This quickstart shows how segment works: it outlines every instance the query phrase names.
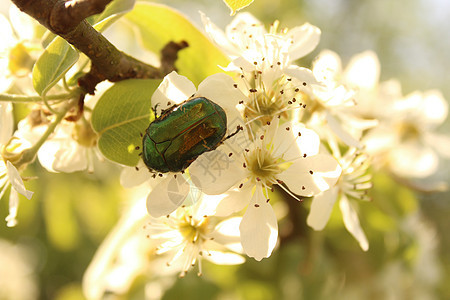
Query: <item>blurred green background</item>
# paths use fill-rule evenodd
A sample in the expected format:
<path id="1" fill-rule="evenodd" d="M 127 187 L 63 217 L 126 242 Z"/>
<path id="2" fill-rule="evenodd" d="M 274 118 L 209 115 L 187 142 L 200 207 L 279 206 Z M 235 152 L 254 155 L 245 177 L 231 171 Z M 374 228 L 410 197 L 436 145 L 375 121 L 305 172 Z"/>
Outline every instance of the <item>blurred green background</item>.
<path id="1" fill-rule="evenodd" d="M 314 232 L 305 225 L 308 201 L 296 206 L 299 223 L 293 224 L 287 219 L 280 222 L 280 233 L 295 226 L 298 232 L 294 239 L 284 240 L 271 257 L 260 262 L 250 259 L 242 266 L 225 267 L 206 264 L 203 277 L 199 279 L 193 271 L 186 278 L 177 280 L 174 286 L 168 290 L 163 299 L 446 299 L 450 299 L 450 193 L 420 194 L 401 187 L 383 173 L 374 178 L 373 202 L 360 204 L 360 220 L 369 240 L 370 250 L 364 253 L 344 228 L 337 208 L 324 232 Z M 321 49 L 330 49 L 342 56 L 344 66 L 351 56 L 368 49 L 376 50 L 381 62 L 381 81 L 396 77 L 401 81 L 404 94 L 417 90 L 441 89 L 448 102 L 450 98 L 449 72 L 450 68 L 450 2 L 443 0 L 320 0 L 298 1 L 256 0 L 246 10 L 268 24 L 279 18 L 282 27 L 292 27 L 308 22 L 322 29 L 322 37 L 318 48 L 298 63 L 308 66 Z M 30 181 L 26 186 L 36 193 L 31 200 L 21 198 L 17 228 L 0 227 L 0 237 L 26 249 L 26 264 L 32 268 L 24 270 L 21 286 L 25 287 L 25 281 L 29 280 L 38 286 L 38 299 L 83 299 L 81 292 L 81 278 L 97 248 L 118 219 L 127 200 L 118 179 L 120 168 L 108 165 L 99 166 L 100 173 L 50 174 L 36 163 L 26 171 L 26 176 L 39 176 L 39 180 Z M 223 28 L 231 21 L 227 7 L 220 0 L 186 1 L 160 1 L 183 11 L 200 27 L 198 11 L 203 11 L 218 25 Z M 118 299 L 143 299 L 143 281 L 141 277 L 133 286 L 132 291 Z M 443 180 L 450 183 L 449 162 L 442 162 L 439 172 L 431 180 Z M 7 195 L 0 202 L 0 220 L 5 218 L 8 210 Z M 21 270 L 0 270 L 0 288 L 7 275 Z M 450 120 L 439 130 L 444 133 L 450 133 Z M 0 249 L 0 255 L 9 253 Z M 108 299 L 117 299 L 110 295 Z"/>

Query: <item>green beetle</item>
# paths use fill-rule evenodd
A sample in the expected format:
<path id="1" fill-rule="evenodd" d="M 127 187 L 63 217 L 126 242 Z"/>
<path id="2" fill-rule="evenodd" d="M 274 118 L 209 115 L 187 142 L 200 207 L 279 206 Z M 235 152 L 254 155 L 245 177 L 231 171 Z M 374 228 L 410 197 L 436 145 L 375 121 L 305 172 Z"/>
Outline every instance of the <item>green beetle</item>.
<path id="1" fill-rule="evenodd" d="M 161 173 L 172 172 L 179 172 L 184 170 L 201 154 L 215 149 L 226 139 L 237 133 L 241 129 L 239 126 L 236 132 L 224 138 L 227 130 L 227 118 L 225 112 L 220 106 L 208 99 L 203 97 L 197 97 L 185 101 L 162 111 L 161 115 L 152 122 L 147 129 L 143 137 L 143 141 L 142 158 L 147 167 L 152 171 L 156 171 Z"/>

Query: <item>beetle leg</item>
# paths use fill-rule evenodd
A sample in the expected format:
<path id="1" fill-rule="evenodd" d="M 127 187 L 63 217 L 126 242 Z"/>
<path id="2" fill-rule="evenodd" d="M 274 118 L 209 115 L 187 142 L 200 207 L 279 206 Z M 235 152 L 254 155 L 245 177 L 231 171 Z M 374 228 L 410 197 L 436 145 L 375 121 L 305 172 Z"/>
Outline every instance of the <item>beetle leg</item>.
<path id="1" fill-rule="evenodd" d="M 208 148 L 208 151 L 214 150 L 210 148 L 207 144 L 206 140 L 204 138 L 203 140 L 203 145 L 207 150 Z"/>
<path id="2" fill-rule="evenodd" d="M 227 137 L 223 138 L 222 142 L 232 137 L 238 133 L 239 131 L 243 130 L 243 127 L 239 125 L 238 124 L 236 131 L 228 135 Z"/>

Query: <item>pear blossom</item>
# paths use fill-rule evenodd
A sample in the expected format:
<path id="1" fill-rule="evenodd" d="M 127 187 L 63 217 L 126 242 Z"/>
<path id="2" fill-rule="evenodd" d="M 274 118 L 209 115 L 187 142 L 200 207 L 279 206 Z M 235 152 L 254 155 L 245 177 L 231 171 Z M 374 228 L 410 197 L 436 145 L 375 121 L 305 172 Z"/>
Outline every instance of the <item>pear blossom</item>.
<path id="1" fill-rule="evenodd" d="M 0 74 L 0 90 L 8 90 L 13 83 L 20 78 L 28 76 L 38 55 L 43 49 L 41 45 L 35 40 L 35 34 L 37 25 L 37 21 L 27 15 L 22 13 L 15 5 L 11 5 L 9 11 L 9 19 L 0 13 L 0 38 L 2 42 L 0 46 L 0 66 L 2 71 Z M 32 89 L 31 80 L 27 80 L 27 83 L 21 81 L 20 88 L 24 90 Z"/>
<path id="2" fill-rule="evenodd" d="M 235 132 L 237 128 L 241 128 L 244 124 L 239 112 L 236 107 L 245 97 L 239 90 L 234 87 L 235 84 L 231 77 L 221 73 L 215 74 L 206 78 L 196 89 L 193 83 L 185 77 L 173 72 L 166 76 L 151 98 L 152 106 L 159 110 L 155 113 L 159 115 L 160 111 L 168 108 L 174 105 L 195 97 L 204 97 L 211 100 L 223 108 L 227 117 L 227 130 L 228 134 Z M 146 180 L 157 181 L 159 185 L 157 189 L 153 189 L 148 195 L 147 208 L 150 215 L 154 217 L 166 216 L 172 212 L 183 203 L 189 191 L 189 185 L 182 173 L 149 174 L 147 167 L 141 162 L 137 169 L 129 168 L 121 175 L 121 182 L 129 187 L 141 184 Z"/>
<path id="3" fill-rule="evenodd" d="M 202 259 L 205 259 L 216 264 L 229 265 L 242 264 L 245 260 L 243 257 L 235 252 L 242 253 L 238 227 L 241 221 L 241 217 L 234 217 L 218 222 L 214 217 L 215 207 L 218 203 L 217 199 L 222 197 L 205 195 L 194 187 L 190 190 L 190 201 L 195 202 L 189 206 L 181 206 L 171 214 L 165 217 L 155 218 L 150 217 L 148 223 L 144 226 L 144 230 L 147 234 L 147 238 L 158 241 L 158 246 L 155 252 L 157 256 L 164 254 L 171 258 L 167 262 L 167 266 L 177 265 L 181 269 L 180 277 L 184 277 L 191 267 L 198 263 L 198 276 L 202 275 Z"/>
<path id="4" fill-rule="evenodd" d="M 37 272 L 37 263 L 36 258 L 27 246 L 18 244 L 14 244 L 9 241 L 4 239 L 0 239 L 0 279 L 0 299 L 6 299 L 29 300 L 37 299 L 39 295 Z"/>
<path id="5" fill-rule="evenodd" d="M 302 25 L 291 29 L 284 29 L 278 32 L 279 21 L 274 22 L 268 33 L 262 23 L 249 13 L 238 13 L 233 20 L 226 28 L 225 33 L 214 24 L 204 14 L 200 14 L 207 34 L 213 42 L 217 44 L 233 60 L 225 70 L 231 71 L 233 70 L 238 72 L 242 69 L 246 72 L 252 72 L 256 70 L 265 72 L 266 85 L 269 87 L 271 83 L 285 73 L 293 76 L 298 75 L 310 77 L 306 69 L 296 67 L 292 65 L 292 62 L 310 53 L 317 45 L 320 39 L 320 29 L 308 23 Z"/>
<path id="6" fill-rule="evenodd" d="M 270 204 L 269 191 L 274 184 L 278 185 L 294 197 L 298 199 L 294 194 L 307 197 L 313 196 L 331 188 L 337 181 L 341 173 L 341 167 L 331 155 L 319 153 L 320 141 L 318 135 L 313 131 L 295 122 L 288 122 L 283 124 L 276 118 L 254 135 L 253 142 L 241 148 L 226 141 L 214 151 L 228 157 L 229 161 L 218 161 L 216 155 L 204 155 L 200 157 L 191 165 L 190 170 L 192 180 L 204 193 L 218 195 L 225 193 L 226 197 L 222 199 L 216 210 L 216 215 L 225 215 L 242 210 L 247 207 L 240 226 L 241 242 L 246 254 L 259 260 L 270 255 L 276 245 L 278 232 L 277 218 Z"/>
<path id="7" fill-rule="evenodd" d="M 152 287 L 153 294 L 156 283 L 156 291 L 161 293 L 173 284 L 175 279 L 172 275 L 177 273 L 184 276 L 194 263 L 198 261 L 200 275 L 202 270 L 201 266 L 203 258 L 216 264 L 226 265 L 244 263 L 244 258 L 237 253 L 242 251 L 239 242 L 238 228 L 240 217 L 219 220 L 212 215 L 215 206 L 218 202 L 215 196 L 208 196 L 195 189 L 188 196 L 191 206 L 180 207 L 170 215 L 158 218 L 154 218 L 148 215 L 145 208 L 147 189 L 138 188 L 131 190 L 129 197 L 133 199 L 132 203 L 101 245 L 83 276 L 83 292 L 88 300 L 103 299 L 104 293 L 124 294 L 129 290 L 135 278 L 141 275 L 147 276 L 147 285 Z"/>
<path id="8" fill-rule="evenodd" d="M 450 158 L 450 138 L 446 135 L 435 132 L 438 127 L 446 120 L 448 112 L 448 105 L 440 91 L 431 90 L 424 92 L 416 91 L 391 103 L 387 108 L 387 115 L 377 127 L 370 130 L 363 140 L 367 150 L 373 157 L 378 166 L 386 166 L 393 174 L 402 178 L 423 178 L 431 175 L 437 170 L 439 163 L 439 155 L 445 158 Z"/>
<path id="9" fill-rule="evenodd" d="M 355 148 L 350 148 L 342 155 L 337 143 L 331 143 L 334 155 L 337 159 L 342 169 L 342 173 L 335 185 L 328 190 L 317 195 L 313 198 L 309 214 L 307 218 L 307 224 L 315 230 L 323 230 L 329 219 L 334 205 L 337 200 L 343 217 L 343 221 L 346 228 L 355 238 L 359 243 L 360 247 L 366 252 L 369 247 L 369 243 L 360 225 L 357 213 L 352 203 L 355 200 L 369 201 L 368 190 L 372 187 L 371 176 L 367 169 L 370 167 L 370 160 L 367 154 L 360 152 Z"/>
<path id="10" fill-rule="evenodd" d="M 350 147 L 363 148 L 359 140 L 366 129 L 376 126 L 378 122 L 375 117 L 363 116 L 355 112 L 357 109 L 362 110 L 359 106 L 368 107 L 372 102 L 375 106 L 378 89 L 378 81 L 380 68 L 378 58 L 374 52 L 370 51 L 366 51 L 353 56 L 347 67 L 343 69 L 340 57 L 334 52 L 330 50 L 322 50 L 313 62 L 312 71 L 315 77 L 322 84 L 313 86 L 313 90 L 309 97 L 305 100 L 309 108 L 308 115 L 304 114 L 301 120 L 305 121 L 321 135 L 321 137 L 327 139 L 330 131 L 343 142 Z"/>
<path id="11" fill-rule="evenodd" d="M 130 288 L 135 278 L 140 275 L 149 275 L 149 280 L 153 279 L 151 274 L 159 274 L 163 277 L 172 273 L 155 272 L 165 264 L 154 255 L 155 248 L 157 245 L 150 240 L 145 238 L 142 228 L 146 222 L 148 215 L 145 208 L 145 196 L 148 191 L 144 189 L 134 189 L 127 195 L 134 199 L 124 213 L 118 222 L 101 244 L 85 272 L 82 281 L 82 286 L 84 295 L 87 299 L 92 300 L 103 299 L 106 293 L 125 294 Z"/>
<path id="12" fill-rule="evenodd" d="M 23 144 L 19 141 L 12 137 L 13 125 L 12 105 L 9 103 L 0 103 L 0 174 L 0 200 L 9 187 L 11 187 L 9 199 L 9 214 L 6 218 L 8 228 L 16 225 L 17 223 L 16 217 L 19 203 L 19 194 L 23 195 L 28 199 L 32 198 L 33 192 L 27 190 L 21 177 L 19 171 L 10 160 L 15 158 L 23 147 L 26 147 L 27 143 L 24 142 Z"/>
<path id="13" fill-rule="evenodd" d="M 76 121 L 72 121 L 62 120 L 58 125 L 52 134 L 43 144 L 38 151 L 37 156 L 41 165 L 49 172 L 64 172 L 68 173 L 86 170 L 90 173 L 94 173 L 94 167 L 95 161 L 105 161 L 97 146 L 98 136 L 91 126 L 89 110 L 93 108 L 102 92 L 112 85 L 111 83 L 105 82 L 97 85 L 96 96 L 87 96 L 84 102 L 84 112 L 80 115 Z M 37 106 L 29 116 L 19 122 L 16 136 L 19 136 L 34 143 L 38 141 L 44 133 L 50 123 L 50 117 L 46 116 L 45 107 Z M 59 86 L 56 86 L 57 89 L 63 89 Z M 80 113 L 75 111 L 75 114 Z"/>
<path id="14" fill-rule="evenodd" d="M 37 155 L 40 163 L 45 169 L 51 172 L 64 172 L 68 173 L 78 171 L 86 170 L 91 173 L 94 171 L 94 162 L 96 159 L 102 161 L 103 159 L 97 147 L 97 134 L 93 131 L 90 122 L 83 118 L 75 122 L 62 121 L 55 130 L 53 134 L 44 143 L 38 151 Z M 33 121 L 28 118 L 19 122 L 19 126 L 18 135 L 34 140 L 38 140 L 42 136 L 48 125 L 43 125 L 32 126 Z"/>
<path id="15" fill-rule="evenodd" d="M 306 106 L 302 102 L 303 95 L 310 92 L 310 85 L 318 84 L 311 70 L 291 64 L 295 60 L 304 56 L 315 48 L 320 38 L 320 29 L 307 23 L 289 30 L 285 29 L 278 33 L 278 22 L 274 23 L 269 32 L 266 31 L 261 23 L 249 13 L 239 13 L 227 27 L 225 33 L 214 25 L 207 17 L 202 14 L 202 19 L 207 33 L 212 40 L 229 55 L 232 61 L 224 70 L 233 71 L 240 75 L 239 87 L 249 98 L 243 103 L 245 107 L 244 118 L 248 121 L 260 120 L 262 125 L 276 116 L 288 117 L 287 112 L 296 108 Z"/>

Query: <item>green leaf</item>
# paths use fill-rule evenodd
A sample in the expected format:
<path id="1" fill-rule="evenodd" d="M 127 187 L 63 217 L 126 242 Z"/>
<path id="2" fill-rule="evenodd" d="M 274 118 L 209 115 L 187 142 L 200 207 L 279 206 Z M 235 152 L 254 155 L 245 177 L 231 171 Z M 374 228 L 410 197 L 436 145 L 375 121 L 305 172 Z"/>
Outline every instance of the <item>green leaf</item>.
<path id="1" fill-rule="evenodd" d="M 183 40 L 188 41 L 189 47 L 180 51 L 176 66 L 179 73 L 187 77 L 197 85 L 208 76 L 222 71 L 218 66 L 226 66 L 229 62 L 226 56 L 200 31 L 184 16 L 179 12 L 163 5 L 148 3 L 137 3 L 134 9 L 124 17 L 136 25 L 143 45 L 146 49 L 159 54 L 160 50 L 170 41 L 179 42 Z"/>
<path id="2" fill-rule="evenodd" d="M 74 64 L 78 59 L 79 55 L 77 51 L 63 39 L 57 36 L 50 44 L 41 55 L 36 62 L 33 68 L 32 74 L 33 78 L 33 85 L 38 94 L 41 95 L 45 94 L 51 87 L 55 85 Z"/>
<path id="3" fill-rule="evenodd" d="M 225 4 L 231 9 L 231 15 L 233 15 L 239 10 L 246 7 L 251 4 L 254 0 L 224 0 Z"/>
<path id="4" fill-rule="evenodd" d="M 139 155 L 140 151 L 135 149 L 137 146 L 141 146 L 142 142 L 141 134 L 144 133 L 150 122 L 152 114 L 151 111 L 151 97 L 161 81 L 160 80 L 140 79 L 131 79 L 116 83 L 101 96 L 93 111 L 92 118 L 92 124 L 94 129 L 100 136 L 98 143 L 99 149 L 105 157 L 113 161 L 124 165 L 135 166 L 139 160 Z"/>
<path id="5" fill-rule="evenodd" d="M 101 14 L 94 16 L 91 22 L 96 25 L 92 26 L 97 30 L 101 32 L 103 31 L 112 24 L 118 19 L 133 8 L 136 0 L 115 0 L 110 3 Z"/>

